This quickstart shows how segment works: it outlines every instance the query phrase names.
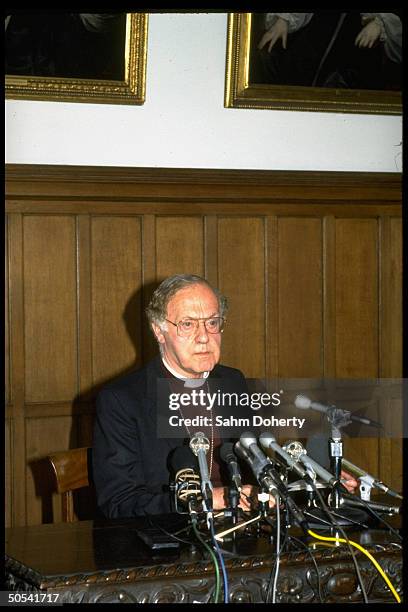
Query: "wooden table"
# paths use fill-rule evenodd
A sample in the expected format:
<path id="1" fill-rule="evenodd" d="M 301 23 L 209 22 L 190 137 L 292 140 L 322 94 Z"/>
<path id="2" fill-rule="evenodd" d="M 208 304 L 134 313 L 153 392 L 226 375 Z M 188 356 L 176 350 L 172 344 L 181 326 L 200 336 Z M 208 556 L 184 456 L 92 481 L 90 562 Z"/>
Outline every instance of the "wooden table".
<path id="1" fill-rule="evenodd" d="M 213 564 L 197 548 L 182 544 L 180 550 L 154 553 L 140 540 L 136 530 L 147 527 L 146 518 L 108 521 L 85 521 L 68 524 L 50 524 L 6 529 L 6 589 L 23 593 L 58 593 L 58 603 L 140 602 L 175 603 L 210 602 L 215 582 Z M 269 578 L 275 560 L 274 547 L 266 536 L 253 533 L 237 537 L 234 544 L 224 542 L 222 546 L 232 552 L 225 556 L 231 602 L 264 602 Z M 322 600 L 328 603 L 354 603 L 363 601 L 348 547 L 317 544 L 313 552 L 319 571 Z M 286 552 L 281 555 L 277 603 L 319 603 L 317 574 L 309 553 L 305 551 Z M 398 592 L 402 591 L 402 551 L 395 537 L 383 530 L 372 529 L 348 535 L 369 550 L 387 573 Z M 383 580 L 365 555 L 356 551 L 357 557 L 370 602 L 395 602 L 394 598 Z M 180 520 L 179 516 L 171 515 L 153 518 L 174 531 L 173 519 Z"/>

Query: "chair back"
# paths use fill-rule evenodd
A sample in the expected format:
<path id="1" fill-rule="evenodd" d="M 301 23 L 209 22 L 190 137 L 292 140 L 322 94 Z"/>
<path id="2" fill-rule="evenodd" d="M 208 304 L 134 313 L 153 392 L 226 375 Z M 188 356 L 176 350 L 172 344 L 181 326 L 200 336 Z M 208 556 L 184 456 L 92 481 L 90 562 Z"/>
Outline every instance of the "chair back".
<path id="1" fill-rule="evenodd" d="M 88 487 L 90 483 L 91 447 L 84 447 L 53 453 L 47 456 L 53 468 L 56 477 L 57 491 L 62 497 L 62 520 L 65 522 L 74 522 L 75 518 L 74 508 L 73 491 L 81 488 Z"/>

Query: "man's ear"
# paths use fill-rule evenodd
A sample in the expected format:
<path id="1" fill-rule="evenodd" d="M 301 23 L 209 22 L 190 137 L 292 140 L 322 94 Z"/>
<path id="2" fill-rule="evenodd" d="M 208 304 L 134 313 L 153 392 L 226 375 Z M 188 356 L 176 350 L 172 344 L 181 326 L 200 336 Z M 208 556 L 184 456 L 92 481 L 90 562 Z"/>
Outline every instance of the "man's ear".
<path id="1" fill-rule="evenodd" d="M 165 342 L 165 338 L 161 329 L 157 324 L 153 323 L 152 324 L 152 329 L 155 336 L 157 340 L 160 344 L 164 344 Z"/>

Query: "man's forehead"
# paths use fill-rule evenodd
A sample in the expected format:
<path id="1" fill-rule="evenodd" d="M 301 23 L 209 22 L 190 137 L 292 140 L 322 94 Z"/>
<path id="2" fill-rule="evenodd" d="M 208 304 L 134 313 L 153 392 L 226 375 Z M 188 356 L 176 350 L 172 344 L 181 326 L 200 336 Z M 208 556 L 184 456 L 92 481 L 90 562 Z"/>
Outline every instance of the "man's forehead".
<path id="1" fill-rule="evenodd" d="M 180 308 L 197 305 L 207 305 L 211 306 L 213 305 L 218 309 L 218 298 L 212 289 L 205 285 L 192 285 L 194 286 L 185 287 L 179 290 L 168 302 L 167 308 Z"/>

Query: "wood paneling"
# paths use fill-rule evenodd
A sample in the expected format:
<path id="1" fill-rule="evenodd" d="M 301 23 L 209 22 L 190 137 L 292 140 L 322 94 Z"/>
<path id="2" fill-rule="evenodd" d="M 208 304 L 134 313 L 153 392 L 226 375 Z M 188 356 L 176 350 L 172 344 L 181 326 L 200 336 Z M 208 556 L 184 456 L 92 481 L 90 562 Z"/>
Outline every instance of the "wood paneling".
<path id="1" fill-rule="evenodd" d="M 378 282 L 378 228 L 376 219 L 352 220 L 339 218 L 336 222 L 336 295 L 336 376 L 340 378 L 378 377 L 378 356 L 379 330 L 378 319 L 379 305 Z"/>
<path id="2" fill-rule="evenodd" d="M 249 377 L 356 378 L 401 376 L 402 278 L 401 197 L 400 175 L 379 174 L 99 168 L 11 166 L 7 166 L 6 318 L 10 319 L 6 341 L 10 387 L 6 429 L 8 521 L 14 525 L 59 520 L 60 501 L 55 494 L 46 496 L 44 489 L 51 486 L 44 458 L 48 452 L 92 444 L 94 397 L 102 382 L 145 362 L 158 351 L 143 312 L 158 281 L 168 275 L 184 271 L 203 275 L 229 297 L 230 308 L 223 340 L 222 362 L 240 369 Z M 373 439 L 347 439 L 346 456 L 398 489 L 401 485 L 401 446 L 399 440 Z"/>
<path id="3" fill-rule="evenodd" d="M 62 417 L 34 418 L 26 420 L 26 449 L 27 462 L 26 481 L 27 513 L 27 525 L 33 525 L 48 522 L 53 519 L 55 523 L 61 521 L 61 503 L 60 496 L 55 493 L 54 480 L 50 467 L 44 457 L 51 452 L 77 446 L 72 416 Z"/>
<path id="4" fill-rule="evenodd" d="M 8 289 L 9 273 L 8 250 L 7 218 L 6 217 L 5 228 L 5 299 L 5 329 L 4 327 L 5 335 L 5 401 L 6 405 L 12 402 L 11 391 L 12 389 L 10 377 L 10 348 L 9 325 L 9 293 Z"/>
<path id="5" fill-rule="evenodd" d="M 249 378 L 265 377 L 265 231 L 263 218 L 219 218 L 218 231 L 218 254 L 219 288 L 229 298 L 230 308 L 227 314 L 227 322 L 223 340 L 223 360 L 234 367 L 242 369 Z"/>
<path id="6" fill-rule="evenodd" d="M 279 314 L 278 327 L 276 331 L 279 335 L 279 375 L 283 377 L 304 378 L 321 377 L 323 371 L 322 326 L 322 219 L 296 218 L 292 219 L 282 218 L 279 222 L 279 247 L 278 251 L 279 273 L 277 290 L 279 297 Z"/>
<path id="7" fill-rule="evenodd" d="M 139 218 L 105 216 L 91 218 L 91 283 L 92 305 L 92 361 L 93 383 L 97 384 L 130 368 L 141 363 L 141 260 L 141 228 Z"/>
<path id="8" fill-rule="evenodd" d="M 24 265 L 24 328 L 25 350 L 25 398 L 27 402 L 60 401 L 72 399 L 77 390 L 76 262 L 75 233 L 75 219 L 71 217 L 27 215 L 23 217 Z"/>
<path id="9" fill-rule="evenodd" d="M 156 222 L 156 277 L 158 282 L 171 275 L 184 273 L 195 274 L 202 276 L 204 273 L 204 228 L 202 218 L 184 216 L 182 217 L 157 217 Z"/>
<path id="10" fill-rule="evenodd" d="M 379 309 L 378 264 L 378 219 L 337 219 L 336 224 L 335 249 L 336 273 L 335 277 L 336 287 L 336 378 L 377 378 L 379 373 L 379 324 L 378 317 Z M 363 465 L 370 474 L 379 474 L 379 440 L 375 438 L 358 438 L 345 441 L 345 456 L 358 465 Z"/>
<path id="11" fill-rule="evenodd" d="M 10 418 L 5 418 L 5 451 L 4 455 L 5 461 L 5 527 L 10 527 L 12 524 L 12 503 L 11 505 L 12 497 L 12 460 L 11 437 L 10 427 L 11 423 Z"/>

